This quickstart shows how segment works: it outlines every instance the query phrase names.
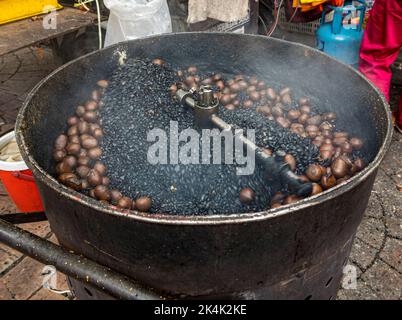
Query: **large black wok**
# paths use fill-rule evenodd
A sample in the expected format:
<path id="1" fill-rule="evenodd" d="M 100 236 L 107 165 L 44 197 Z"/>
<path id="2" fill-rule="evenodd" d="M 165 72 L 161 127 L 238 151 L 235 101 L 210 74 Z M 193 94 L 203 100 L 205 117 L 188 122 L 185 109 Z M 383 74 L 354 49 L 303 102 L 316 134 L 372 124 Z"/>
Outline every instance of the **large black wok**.
<path id="1" fill-rule="evenodd" d="M 27 98 L 17 120 L 17 139 L 24 159 L 32 170 L 37 181 L 49 221 L 61 245 L 120 272 L 161 293 L 177 297 L 195 297 L 319 299 L 329 299 L 336 296 L 342 274 L 342 269 L 347 260 L 356 230 L 362 219 L 379 165 L 389 145 L 392 128 L 387 104 L 378 90 L 353 69 L 340 63 L 316 50 L 300 45 L 259 36 L 211 33 L 182 33 L 151 37 L 120 44 L 88 55 L 65 65 L 40 82 Z M 98 79 L 107 78 L 117 65 L 119 53 L 124 51 L 131 57 L 161 57 L 172 63 L 185 66 L 193 64 L 221 72 L 255 74 L 269 82 L 292 87 L 297 95 L 306 94 L 323 111 L 335 110 L 341 122 L 351 133 L 365 138 L 364 152 L 372 161 L 365 169 L 347 182 L 321 194 L 281 208 L 258 213 L 204 216 L 180 216 L 140 213 L 126 214 L 108 209 L 98 202 L 63 186 L 53 176 L 52 143 L 58 134 L 66 128 L 66 120 L 79 102 L 87 98 L 87 91 Z M 101 293 L 82 290 L 82 286 L 71 281 L 80 297 L 100 297 Z"/>

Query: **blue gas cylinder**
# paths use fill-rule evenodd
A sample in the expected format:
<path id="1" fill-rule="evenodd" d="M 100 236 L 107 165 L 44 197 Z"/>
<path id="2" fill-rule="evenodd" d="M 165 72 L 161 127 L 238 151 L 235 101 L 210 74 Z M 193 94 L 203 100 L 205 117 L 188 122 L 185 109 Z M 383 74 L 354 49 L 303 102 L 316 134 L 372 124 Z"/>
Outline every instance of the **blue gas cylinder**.
<path id="1" fill-rule="evenodd" d="M 329 22 L 326 21 L 326 16 L 324 11 L 321 19 L 321 23 L 316 33 L 317 43 L 317 48 L 322 51 L 345 63 L 353 66 L 357 69 L 359 58 L 359 51 L 363 35 L 362 27 L 366 9 L 366 5 L 364 0 L 357 1 L 345 1 L 344 7 L 336 7 L 330 6 L 333 11 L 333 20 Z M 358 3 L 357 6 L 352 3 Z"/>

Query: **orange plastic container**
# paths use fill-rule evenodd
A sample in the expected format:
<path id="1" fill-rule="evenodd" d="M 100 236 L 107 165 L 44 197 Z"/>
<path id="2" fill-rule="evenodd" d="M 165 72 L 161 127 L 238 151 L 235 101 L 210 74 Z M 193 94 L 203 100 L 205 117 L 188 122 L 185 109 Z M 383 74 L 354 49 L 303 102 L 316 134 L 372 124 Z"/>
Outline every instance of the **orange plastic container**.
<path id="1" fill-rule="evenodd" d="M 0 179 L 10 197 L 21 212 L 25 212 L 44 211 L 41 199 L 31 171 L 27 167 L 24 161 L 10 162 L 0 161 Z M 11 140 L 14 138 L 14 130 L 0 137 L 0 149 Z"/>

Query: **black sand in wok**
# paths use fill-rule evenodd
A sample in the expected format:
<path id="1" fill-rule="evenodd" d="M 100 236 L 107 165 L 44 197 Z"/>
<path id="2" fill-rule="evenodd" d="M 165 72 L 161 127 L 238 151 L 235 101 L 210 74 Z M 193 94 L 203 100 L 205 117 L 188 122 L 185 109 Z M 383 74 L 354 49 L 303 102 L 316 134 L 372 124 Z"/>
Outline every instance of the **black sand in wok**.
<path id="1" fill-rule="evenodd" d="M 181 105 L 174 101 L 168 89 L 171 85 L 180 80 L 172 69 L 137 60 L 130 60 L 113 74 L 104 97 L 105 104 L 100 113 L 103 128 L 105 134 L 102 145 L 103 153 L 102 160 L 107 166 L 112 188 L 118 189 L 124 194 L 135 199 L 143 194 L 153 198 L 152 212 L 159 212 L 175 214 L 224 214 L 259 211 L 268 208 L 273 191 L 270 185 L 265 181 L 261 171 L 257 168 L 252 176 L 236 176 L 236 165 L 175 164 L 153 165 L 147 161 L 148 149 L 154 142 L 147 142 L 147 133 L 157 127 L 169 133 L 170 121 L 178 121 L 179 131 L 189 128 L 196 129 L 191 111 L 184 109 Z M 253 109 L 239 109 L 228 111 L 222 107 L 219 114 L 225 121 L 235 124 L 244 129 L 256 129 L 256 141 L 259 146 L 276 150 L 281 149 L 293 155 L 297 163 L 297 171 L 300 175 L 310 163 L 317 161 L 318 151 L 309 139 L 303 139 L 262 116 Z M 245 187 L 251 187 L 256 193 L 256 200 L 250 205 L 242 204 L 239 199 L 239 191 Z"/>

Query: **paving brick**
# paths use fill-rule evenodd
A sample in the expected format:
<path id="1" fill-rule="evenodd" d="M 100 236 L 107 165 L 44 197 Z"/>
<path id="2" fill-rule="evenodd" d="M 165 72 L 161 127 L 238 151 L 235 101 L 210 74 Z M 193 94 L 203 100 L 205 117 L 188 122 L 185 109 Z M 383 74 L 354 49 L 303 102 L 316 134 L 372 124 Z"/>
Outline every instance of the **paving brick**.
<path id="1" fill-rule="evenodd" d="M 1 252 L 3 252 L 5 253 L 3 257 L 5 258 L 7 257 L 6 253 L 7 254 L 10 256 L 17 257 L 18 259 L 22 257 L 23 255 L 23 254 L 16 250 L 10 247 L 9 247 L 2 243 L 0 243 L 0 255 L 1 257 Z M 2 260 L 0 256 L 0 265 Z"/>
<path id="2" fill-rule="evenodd" d="M 11 293 L 7 288 L 5 284 L 0 280 L 0 300 L 9 300 L 13 299 L 13 297 Z"/>
<path id="3" fill-rule="evenodd" d="M 402 153 L 402 135 L 398 134 L 394 134 L 392 139 L 393 141 L 392 148 L 393 149 L 388 151 L 383 161 L 381 168 L 386 174 L 392 178 L 397 172 L 399 170 L 402 168 L 402 159 L 400 156 Z"/>
<path id="4" fill-rule="evenodd" d="M 50 235 L 51 231 L 49 223 L 46 221 L 40 221 L 42 222 L 37 222 L 26 224 L 21 224 L 19 227 L 40 237 L 47 237 Z"/>
<path id="5" fill-rule="evenodd" d="M 390 236 L 402 239 L 402 219 L 393 217 L 386 217 L 385 220 L 385 224 L 388 232 Z"/>
<path id="6" fill-rule="evenodd" d="M 57 245 L 59 245 L 59 243 L 55 234 L 53 233 L 49 239 L 48 240 L 53 243 Z"/>
<path id="7" fill-rule="evenodd" d="M 17 56 L 18 55 L 13 54 L 9 54 L 2 57 L 2 60 L 0 60 L 0 73 L 10 74 L 14 74 L 17 71 L 21 64 L 21 62 Z"/>
<path id="8" fill-rule="evenodd" d="M 350 259 L 354 262 L 356 262 L 359 266 L 365 270 L 373 263 L 376 257 L 378 250 L 366 244 L 360 240 L 359 239 L 355 239 L 350 256 Z"/>
<path id="9" fill-rule="evenodd" d="M 42 287 L 42 281 L 41 272 L 43 268 L 42 264 L 30 258 L 26 257 L 3 277 L 0 280 L 17 300 L 23 300 L 27 299 L 31 296 Z"/>
<path id="10" fill-rule="evenodd" d="M 372 194 L 371 194 L 367 208 L 365 214 L 366 217 L 371 217 L 379 219 L 383 216 L 381 204 L 378 198 L 376 190 L 373 190 Z"/>
<path id="11" fill-rule="evenodd" d="M 385 235 L 385 227 L 382 221 L 377 219 L 368 217 L 364 217 L 362 222 L 358 229 L 356 237 L 360 240 L 368 244 L 377 249 L 381 248 Z"/>
<path id="12" fill-rule="evenodd" d="M 6 272 L 8 270 L 20 259 L 21 255 L 14 255 L 13 252 L 11 252 L 0 249 L 0 276 Z"/>
<path id="13" fill-rule="evenodd" d="M 362 275 L 362 280 L 368 284 L 375 292 L 377 296 L 381 299 L 389 299 L 396 300 L 402 299 L 402 278 L 401 274 L 393 270 L 386 264 L 380 260 L 377 260 L 371 268 Z"/>
<path id="14" fill-rule="evenodd" d="M 378 173 L 374 188 L 378 195 L 383 208 L 384 208 L 384 214 L 389 217 L 394 217 L 402 219 L 402 192 L 397 190 L 395 182 L 381 170 L 379 170 Z M 391 150 L 393 146 L 392 144 Z"/>
<path id="15" fill-rule="evenodd" d="M 340 300 L 377 300 L 380 298 L 374 290 L 367 285 L 368 284 L 361 280 L 357 280 L 357 288 L 355 289 L 340 289 L 338 292 L 337 299 Z"/>
<path id="16" fill-rule="evenodd" d="M 383 260 L 394 268 L 400 272 L 400 276 L 402 279 L 402 240 L 387 238 L 386 241 L 384 248 L 380 253 L 380 256 L 382 260 Z"/>

